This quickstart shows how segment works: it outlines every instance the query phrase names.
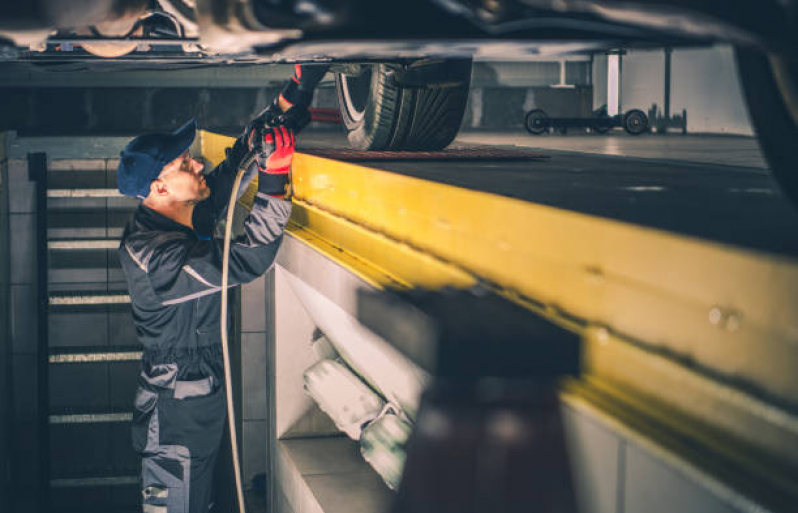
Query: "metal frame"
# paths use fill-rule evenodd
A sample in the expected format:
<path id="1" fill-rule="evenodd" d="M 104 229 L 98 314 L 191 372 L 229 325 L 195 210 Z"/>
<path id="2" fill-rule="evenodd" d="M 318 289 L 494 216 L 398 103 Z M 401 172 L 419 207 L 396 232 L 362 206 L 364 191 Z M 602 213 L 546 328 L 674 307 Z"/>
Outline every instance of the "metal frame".
<path id="1" fill-rule="evenodd" d="M 29 179 L 36 184 L 35 202 L 36 206 L 37 303 L 38 332 L 37 355 L 37 399 L 39 411 L 38 421 L 39 437 L 38 445 L 39 479 L 39 495 L 37 502 L 39 511 L 45 513 L 49 511 L 50 505 L 49 493 L 50 481 L 49 390 L 49 344 L 48 323 L 49 301 L 48 272 L 47 223 L 47 157 L 45 153 L 30 153 L 28 157 Z"/>

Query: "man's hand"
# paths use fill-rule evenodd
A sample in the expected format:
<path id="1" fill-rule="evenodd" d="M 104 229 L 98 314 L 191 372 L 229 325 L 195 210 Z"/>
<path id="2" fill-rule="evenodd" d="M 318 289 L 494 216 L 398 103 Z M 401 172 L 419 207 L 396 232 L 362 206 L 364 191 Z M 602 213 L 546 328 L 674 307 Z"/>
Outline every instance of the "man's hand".
<path id="1" fill-rule="evenodd" d="M 289 108 L 284 112 L 275 117 L 276 126 L 283 126 L 296 133 L 297 133 L 310 123 L 311 119 L 311 115 L 307 107 L 305 106 L 296 105 Z"/>
<path id="2" fill-rule="evenodd" d="M 265 109 L 254 119 L 248 124 L 244 131 L 243 136 L 246 142 L 248 151 L 251 151 L 256 148 L 262 148 L 264 136 L 274 127 L 277 126 L 276 118 L 279 113 L 274 111 L 274 105 L 271 105 Z"/>
<path id="3" fill-rule="evenodd" d="M 290 170 L 295 148 L 295 137 L 293 131 L 283 126 L 267 130 L 262 140 L 262 150 L 256 160 L 260 172 L 258 191 L 271 196 L 280 197 L 290 196 Z"/>

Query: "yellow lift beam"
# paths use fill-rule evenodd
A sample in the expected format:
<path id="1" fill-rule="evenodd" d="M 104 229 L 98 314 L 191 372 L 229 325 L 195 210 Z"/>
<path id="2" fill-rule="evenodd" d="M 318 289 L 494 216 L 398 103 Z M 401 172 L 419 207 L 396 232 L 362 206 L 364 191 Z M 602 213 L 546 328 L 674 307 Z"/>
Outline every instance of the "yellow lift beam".
<path id="1" fill-rule="evenodd" d="M 299 153 L 293 163 L 294 207 L 289 233 L 377 287 L 466 287 L 480 283 L 584 335 L 584 379 L 566 385 L 563 395 L 570 401 L 595 407 L 745 492 L 767 502 L 798 499 L 798 487 L 792 478 L 798 468 L 798 418 L 783 406 L 798 403 L 798 262 L 657 230 Z M 204 156 L 213 163 L 220 161 L 232 140 L 204 132 L 200 138 Z M 764 485 L 775 486 L 779 493 L 761 490 Z"/>

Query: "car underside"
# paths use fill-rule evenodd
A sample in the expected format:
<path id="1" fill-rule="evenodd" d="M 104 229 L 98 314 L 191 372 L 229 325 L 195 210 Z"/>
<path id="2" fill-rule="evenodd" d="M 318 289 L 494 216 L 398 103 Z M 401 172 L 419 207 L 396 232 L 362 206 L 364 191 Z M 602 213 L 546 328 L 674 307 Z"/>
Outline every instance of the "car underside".
<path id="1" fill-rule="evenodd" d="M 352 145 L 364 149 L 430 150 L 446 147 L 456 135 L 468 95 L 471 59 L 498 56 L 518 59 L 593 51 L 622 51 L 627 48 L 707 45 L 720 41 L 736 47 L 739 72 L 753 122 L 772 170 L 789 197 L 798 201 L 798 187 L 791 149 L 798 136 L 798 4 L 792 2 L 601 0 L 416 0 L 401 2 L 373 2 L 364 0 L 83 0 L 66 3 L 55 0 L 7 4 L 0 8 L 0 60 L 28 62 L 54 71 L 76 62 L 88 69 L 119 68 L 251 65 L 266 63 L 319 63 L 333 66 L 343 118 Z M 374 111 L 378 99 L 393 108 Z M 423 119 L 421 131 L 410 132 Z"/>

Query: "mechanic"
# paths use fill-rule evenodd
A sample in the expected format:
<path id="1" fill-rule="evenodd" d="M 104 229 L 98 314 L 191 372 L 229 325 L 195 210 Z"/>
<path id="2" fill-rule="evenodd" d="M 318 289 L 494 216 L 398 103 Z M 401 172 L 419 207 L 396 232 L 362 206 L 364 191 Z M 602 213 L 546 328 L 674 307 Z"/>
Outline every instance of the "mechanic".
<path id="1" fill-rule="evenodd" d="M 125 229 L 119 248 L 120 261 L 127 277 L 137 335 L 144 348 L 134 407 L 132 434 L 134 448 L 142 457 L 143 512 L 154 513 L 207 513 L 212 505 L 213 470 L 225 426 L 226 409 L 220 327 L 220 293 L 223 241 L 211 237 L 217 220 L 224 215 L 237 169 L 249 150 L 258 152 L 250 174 L 258 173 L 258 191 L 241 236 L 230 243 L 229 285 L 250 282 L 265 272 L 274 261 L 291 210 L 289 172 L 295 144 L 294 130 L 268 123 L 266 111 L 250 124 L 228 152 L 225 160 L 204 177 L 203 166 L 187 152 L 195 137 L 196 123 L 192 120 L 174 132 L 137 136 L 123 149 L 118 170 L 118 188 L 123 194 L 141 199 L 141 203 Z M 309 120 L 309 114 L 289 110 L 290 118 L 301 125 Z"/>

